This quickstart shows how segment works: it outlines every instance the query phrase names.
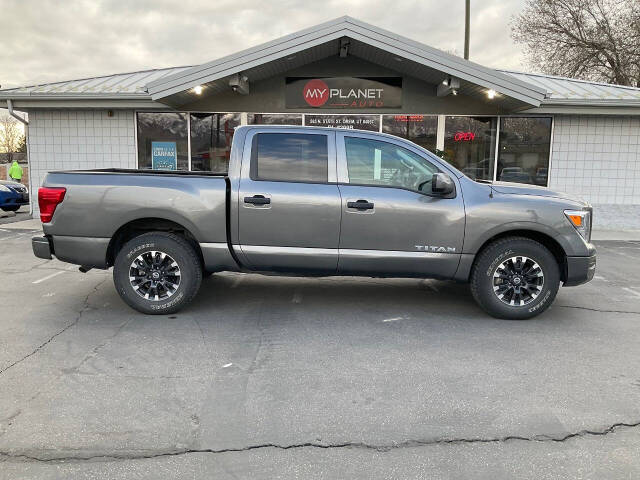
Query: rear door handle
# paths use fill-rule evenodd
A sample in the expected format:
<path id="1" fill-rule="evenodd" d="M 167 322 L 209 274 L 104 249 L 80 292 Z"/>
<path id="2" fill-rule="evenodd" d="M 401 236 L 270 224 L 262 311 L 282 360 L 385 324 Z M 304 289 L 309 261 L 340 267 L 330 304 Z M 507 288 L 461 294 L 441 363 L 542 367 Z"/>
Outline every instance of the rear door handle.
<path id="1" fill-rule="evenodd" d="M 347 206 L 348 208 L 352 208 L 360 210 L 370 210 L 374 208 L 374 203 L 369 202 L 366 200 L 361 200 L 363 199 L 352 202 L 347 202 Z"/>
<path id="2" fill-rule="evenodd" d="M 255 196 L 248 197 L 244 197 L 244 203 L 248 203 L 256 205 L 263 205 L 270 204 L 271 200 L 271 199 L 266 197 L 263 195 L 253 195 Z"/>

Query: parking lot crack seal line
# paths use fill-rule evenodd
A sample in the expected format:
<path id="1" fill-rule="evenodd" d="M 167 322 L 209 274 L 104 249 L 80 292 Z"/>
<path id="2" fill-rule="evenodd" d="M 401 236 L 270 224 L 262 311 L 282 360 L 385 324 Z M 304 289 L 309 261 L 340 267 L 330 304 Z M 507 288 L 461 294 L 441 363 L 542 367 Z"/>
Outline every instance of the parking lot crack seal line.
<path id="1" fill-rule="evenodd" d="M 563 308 L 568 308 L 586 310 L 595 312 L 606 313 L 614 313 L 629 314 L 633 314 L 640 315 L 640 312 L 632 311 L 613 310 L 599 309 L 587 307 L 578 306 L 570 305 L 558 305 L 558 307 Z"/>
<path id="2" fill-rule="evenodd" d="M 386 452 L 397 449 L 444 445 L 483 444 L 503 443 L 511 441 L 541 442 L 553 442 L 560 443 L 573 438 L 595 436 L 604 436 L 624 428 L 632 428 L 640 426 L 640 421 L 632 423 L 619 422 L 611 425 L 601 430 L 582 430 L 557 437 L 543 434 L 529 437 L 516 435 L 510 435 L 502 437 L 488 438 L 477 437 L 471 438 L 447 438 L 419 440 L 407 440 L 402 442 L 383 445 L 360 442 L 325 443 L 310 442 L 286 445 L 271 443 L 258 444 L 245 447 L 218 449 L 191 449 L 144 454 L 109 453 L 81 456 L 41 457 L 29 454 L 0 451 L 0 460 L 11 459 L 38 462 L 88 461 L 99 460 L 140 460 L 194 454 L 214 454 L 237 453 L 270 448 L 282 450 L 292 450 L 305 448 L 338 449 L 346 448 L 372 450 L 379 452 Z"/>
<path id="3" fill-rule="evenodd" d="M 79 371 L 82 366 L 91 358 L 93 358 L 97 355 L 100 350 L 106 346 L 111 342 L 131 323 L 132 319 L 130 319 L 120 324 L 115 333 L 109 337 L 100 344 L 95 347 L 86 355 L 84 357 L 79 364 L 71 369 L 74 373 L 79 374 L 85 374 Z"/>
<path id="4" fill-rule="evenodd" d="M 34 355 L 40 351 L 49 344 L 57 337 L 77 324 L 81 319 L 86 310 L 89 308 L 89 299 L 107 279 L 105 278 L 93 287 L 92 291 L 87 294 L 84 300 L 83 305 L 78 314 L 74 320 L 37 347 L 31 352 L 1 370 L 0 369 L 0 374 L 4 374 L 8 370 Z"/>

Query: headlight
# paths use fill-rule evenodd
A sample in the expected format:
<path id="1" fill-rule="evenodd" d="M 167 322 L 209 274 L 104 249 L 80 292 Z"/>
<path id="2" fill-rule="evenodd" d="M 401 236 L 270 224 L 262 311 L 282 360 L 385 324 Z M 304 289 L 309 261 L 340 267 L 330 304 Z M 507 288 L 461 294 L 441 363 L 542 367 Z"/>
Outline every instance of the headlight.
<path id="1" fill-rule="evenodd" d="M 565 210 L 564 213 L 569 221 L 583 238 L 589 243 L 591 238 L 592 220 L 592 210 Z"/>
<path id="2" fill-rule="evenodd" d="M 0 191 L 5 192 L 10 192 L 13 191 L 4 185 L 0 184 Z"/>

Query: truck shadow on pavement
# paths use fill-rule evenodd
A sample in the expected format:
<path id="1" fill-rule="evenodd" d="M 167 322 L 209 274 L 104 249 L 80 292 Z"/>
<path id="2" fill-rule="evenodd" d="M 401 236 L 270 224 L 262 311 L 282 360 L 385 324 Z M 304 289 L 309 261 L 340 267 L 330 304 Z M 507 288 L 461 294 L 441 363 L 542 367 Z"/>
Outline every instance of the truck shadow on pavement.
<path id="1" fill-rule="evenodd" d="M 383 322 L 393 322 L 408 318 L 441 320 L 446 319 L 456 319 L 489 320 L 493 322 L 505 322 L 491 317 L 480 309 L 473 299 L 468 285 L 449 281 L 414 279 L 355 277 L 326 277 L 306 278 L 249 274 L 221 273 L 204 279 L 199 293 L 193 302 L 180 313 L 199 315 L 203 313 L 224 312 L 231 313 L 239 309 L 256 311 L 258 315 L 271 311 L 285 312 L 300 315 L 329 315 L 346 319 L 357 317 L 362 318 L 378 319 Z M 550 317 L 550 311 L 538 317 L 527 322 L 540 321 Z"/>

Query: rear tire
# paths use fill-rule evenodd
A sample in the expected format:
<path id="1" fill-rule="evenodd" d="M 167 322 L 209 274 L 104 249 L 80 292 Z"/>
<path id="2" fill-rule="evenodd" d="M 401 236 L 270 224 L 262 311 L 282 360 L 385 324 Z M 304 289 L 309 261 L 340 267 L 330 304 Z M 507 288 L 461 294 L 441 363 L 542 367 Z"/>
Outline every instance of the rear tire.
<path id="1" fill-rule="evenodd" d="M 145 314 L 168 314 L 175 313 L 193 300 L 199 290 L 202 279 L 202 270 L 199 257 L 192 245 L 179 235 L 163 232 L 149 232 L 136 237 L 127 242 L 117 254 L 114 264 L 113 276 L 116 289 L 123 300 L 131 307 Z"/>
<path id="2" fill-rule="evenodd" d="M 19 210 L 20 206 L 19 205 L 17 206 L 9 206 L 0 208 L 4 211 L 9 212 L 17 212 L 15 211 Z"/>
<path id="3" fill-rule="evenodd" d="M 477 303 L 491 316 L 502 319 L 523 320 L 539 315 L 551 305 L 558 291 L 560 280 L 560 271 L 558 263 L 553 254 L 540 243 L 526 237 L 507 237 L 492 243 L 480 253 L 472 269 L 470 281 L 472 294 Z"/>

